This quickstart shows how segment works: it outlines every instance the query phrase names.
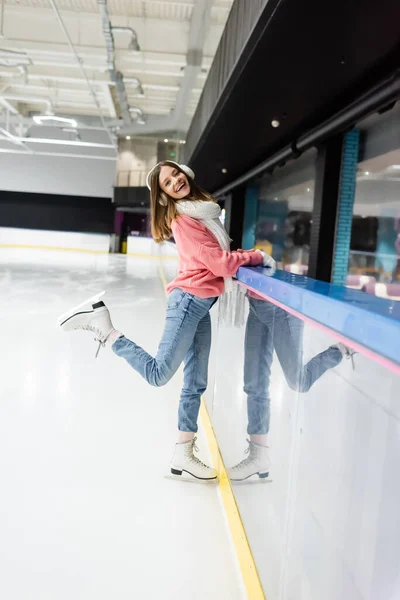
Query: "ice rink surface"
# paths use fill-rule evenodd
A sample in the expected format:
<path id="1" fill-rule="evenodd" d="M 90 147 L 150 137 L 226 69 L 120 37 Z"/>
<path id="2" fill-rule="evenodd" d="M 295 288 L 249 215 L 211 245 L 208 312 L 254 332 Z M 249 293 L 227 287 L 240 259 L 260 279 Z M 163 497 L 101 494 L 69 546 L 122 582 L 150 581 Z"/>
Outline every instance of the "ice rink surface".
<path id="1" fill-rule="evenodd" d="M 2 344 L 0 390 L 0 598 L 7 600 L 108 600 L 112 599 L 169 600 L 238 600 L 244 598 L 238 569 L 220 504 L 217 486 L 183 483 L 166 479 L 175 441 L 181 373 L 166 388 L 153 389 L 108 348 L 101 348 L 97 361 L 94 357 L 97 345 L 89 332 L 62 333 L 55 321 L 60 314 L 98 291 L 107 290 L 105 298 L 116 328 L 152 353 L 156 351 L 164 323 L 165 296 L 158 272 L 158 261 L 115 255 L 96 256 L 88 254 L 34 250 L 0 249 L 0 299 Z M 200 457 L 209 461 L 205 439 L 199 433 Z"/>

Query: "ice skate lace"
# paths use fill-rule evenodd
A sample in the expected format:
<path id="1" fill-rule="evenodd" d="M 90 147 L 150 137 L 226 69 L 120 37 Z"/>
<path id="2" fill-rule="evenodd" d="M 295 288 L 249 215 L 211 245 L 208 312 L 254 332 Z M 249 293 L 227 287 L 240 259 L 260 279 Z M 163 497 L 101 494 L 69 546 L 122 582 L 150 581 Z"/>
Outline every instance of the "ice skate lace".
<path id="1" fill-rule="evenodd" d="M 192 453 L 191 454 L 188 461 L 198 466 L 208 469 L 211 468 L 206 465 Z M 192 447 L 193 451 L 198 452 L 199 448 L 197 447 L 196 442 L 197 438 L 194 438 L 192 443 Z"/>
<path id="2" fill-rule="evenodd" d="M 97 337 L 95 337 L 95 341 L 99 344 L 96 351 L 95 358 L 97 358 L 101 347 L 105 347 L 105 343 L 106 342 L 101 339 L 102 335 L 102 333 L 98 328 L 91 326 L 93 325 L 87 324 L 89 325 L 85 325 L 74 328 L 77 330 L 79 329 L 82 330 L 94 332 Z"/>
<path id="3" fill-rule="evenodd" d="M 243 459 L 243 460 L 233 467 L 232 466 L 232 471 L 235 471 L 240 470 L 244 467 L 245 467 L 250 463 L 252 462 L 252 458 L 251 455 Z M 247 440 L 248 444 L 249 444 L 246 450 L 245 451 L 245 455 L 249 455 L 250 454 L 251 444 L 250 440 Z"/>

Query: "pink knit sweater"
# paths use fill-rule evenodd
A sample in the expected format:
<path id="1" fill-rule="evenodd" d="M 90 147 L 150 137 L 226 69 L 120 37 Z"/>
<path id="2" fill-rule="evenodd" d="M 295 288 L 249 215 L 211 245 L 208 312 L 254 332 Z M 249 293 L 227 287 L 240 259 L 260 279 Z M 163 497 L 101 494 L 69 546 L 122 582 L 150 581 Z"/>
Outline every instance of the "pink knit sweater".
<path id="1" fill-rule="evenodd" d="M 224 292 L 224 277 L 231 277 L 235 275 L 239 267 L 246 265 L 257 266 L 262 264 L 263 260 L 261 253 L 254 251 L 245 251 L 241 250 L 230 252 L 222 250 L 215 236 L 199 221 L 182 214 L 172 222 L 172 230 L 179 255 L 179 261 L 178 276 L 166 287 L 169 294 L 173 289 L 178 288 L 202 298 L 218 296 Z"/>

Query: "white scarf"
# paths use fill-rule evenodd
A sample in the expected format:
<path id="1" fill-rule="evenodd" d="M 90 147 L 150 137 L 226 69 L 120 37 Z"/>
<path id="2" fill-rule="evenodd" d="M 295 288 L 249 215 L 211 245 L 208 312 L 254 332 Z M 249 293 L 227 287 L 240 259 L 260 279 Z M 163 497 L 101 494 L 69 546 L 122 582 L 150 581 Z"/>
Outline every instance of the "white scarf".
<path id="1" fill-rule="evenodd" d="M 187 201 L 183 200 L 176 203 L 179 214 L 183 214 L 199 221 L 215 236 L 222 250 L 230 252 L 230 244 L 231 240 L 228 235 L 219 218 L 221 213 L 221 209 L 219 205 L 213 202 L 201 201 Z M 233 283 L 232 278 L 224 278 L 225 288 L 225 292 L 231 292 L 233 289 Z"/>
<path id="2" fill-rule="evenodd" d="M 231 240 L 226 231 L 220 219 L 221 209 L 217 203 L 209 201 L 182 200 L 176 202 L 177 209 L 179 213 L 200 221 L 216 238 L 222 250 L 230 252 L 230 244 Z M 244 299 L 245 289 L 238 285 L 234 285 L 232 277 L 226 277 L 224 280 L 224 288 L 225 292 L 220 299 L 220 318 L 238 326 L 243 323 L 244 311 Z"/>

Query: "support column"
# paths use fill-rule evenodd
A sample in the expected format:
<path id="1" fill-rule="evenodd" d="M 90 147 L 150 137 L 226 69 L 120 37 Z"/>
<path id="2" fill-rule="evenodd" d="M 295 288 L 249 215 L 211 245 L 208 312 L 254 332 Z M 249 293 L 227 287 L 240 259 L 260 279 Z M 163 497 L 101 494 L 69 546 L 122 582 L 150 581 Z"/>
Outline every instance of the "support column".
<path id="1" fill-rule="evenodd" d="M 335 242 L 335 227 L 338 204 L 343 140 L 343 136 L 339 135 L 327 141 L 324 146 L 319 148 L 316 163 L 316 175 L 314 201 L 310 242 L 310 251 L 308 276 L 323 281 L 330 282 L 331 280 Z"/>
<path id="2" fill-rule="evenodd" d="M 356 180 L 359 152 L 359 144 L 360 134 L 359 130 L 353 130 L 345 135 L 344 141 L 342 163 L 341 177 L 336 228 L 335 250 L 334 255 L 332 283 L 339 285 L 346 285 L 346 281 L 348 270 L 354 203 L 356 188 Z"/>
<path id="3" fill-rule="evenodd" d="M 231 249 L 234 250 L 241 248 L 243 233 L 243 227 L 245 207 L 246 186 L 241 186 L 234 189 L 225 200 L 225 208 L 226 212 L 225 221 L 225 227 L 232 240 Z"/>

